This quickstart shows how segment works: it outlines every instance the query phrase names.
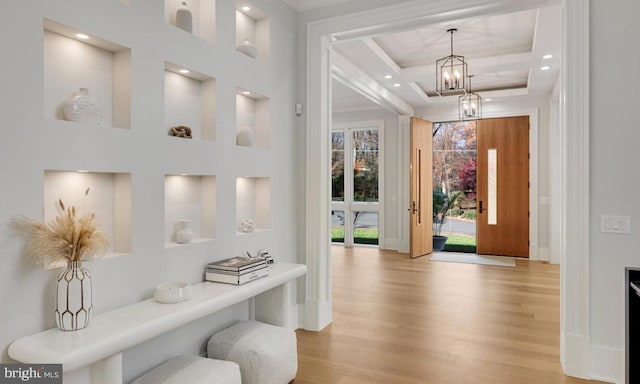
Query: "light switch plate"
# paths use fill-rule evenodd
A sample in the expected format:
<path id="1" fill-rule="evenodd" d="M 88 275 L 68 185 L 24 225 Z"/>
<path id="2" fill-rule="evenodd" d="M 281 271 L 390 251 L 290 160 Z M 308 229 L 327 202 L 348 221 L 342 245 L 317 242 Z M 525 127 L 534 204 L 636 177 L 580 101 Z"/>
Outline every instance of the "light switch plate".
<path id="1" fill-rule="evenodd" d="M 601 215 L 601 232 L 604 233 L 631 234 L 631 216 L 617 216 Z"/>

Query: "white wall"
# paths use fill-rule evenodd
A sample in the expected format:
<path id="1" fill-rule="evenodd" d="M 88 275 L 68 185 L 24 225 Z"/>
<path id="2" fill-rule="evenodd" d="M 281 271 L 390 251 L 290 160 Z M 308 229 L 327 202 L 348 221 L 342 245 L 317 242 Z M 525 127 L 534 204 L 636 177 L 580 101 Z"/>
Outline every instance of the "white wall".
<path id="1" fill-rule="evenodd" d="M 622 382 L 625 334 L 624 301 L 624 267 L 640 267 L 640 231 L 636 222 L 640 215 L 640 206 L 636 199 L 640 184 L 638 176 L 638 144 L 640 140 L 640 130 L 638 126 L 638 102 L 637 91 L 640 87 L 640 49 L 637 44 L 629 44 L 630 39 L 637 39 L 640 34 L 640 25 L 637 21 L 637 16 L 640 12 L 640 2 L 633 0 L 618 0 L 611 2 L 591 1 L 591 48 L 590 155 L 590 284 L 591 342 L 594 349 L 594 370 L 600 371 L 612 362 L 618 379 Z M 632 233 L 628 235 L 600 234 L 600 215 L 623 215 L 632 217 Z M 623 77 L 624 81 L 622 86 L 613 80 L 611 75 Z M 612 353 L 615 359 L 603 359 Z"/>
<path id="2" fill-rule="evenodd" d="M 375 109 L 371 110 L 367 110 L 347 112 L 333 113 L 333 124 L 340 123 L 377 120 L 384 120 L 384 140 L 383 144 L 384 156 L 384 198 L 383 202 L 384 212 L 384 221 L 378 225 L 384 226 L 384 241 L 380 243 L 379 248 L 384 249 L 397 250 L 399 238 L 398 217 L 398 210 L 397 203 L 399 196 L 400 175 L 398 171 L 398 154 L 400 139 L 400 134 L 398 124 L 398 114 L 384 109 Z"/>
<path id="3" fill-rule="evenodd" d="M 3 48 L 3 59 L 0 63 L 0 110 L 3 138 L 0 142 L 0 251 L 0 318 L 2 362 L 8 362 L 7 347 L 15 339 L 55 326 L 53 314 L 55 279 L 60 270 L 45 270 L 27 263 L 22 253 L 23 241 L 10 231 L 9 219 L 18 213 L 42 220 L 45 202 L 44 171 L 85 169 L 116 174 L 130 174 L 131 238 L 130 253 L 87 264 L 93 275 L 94 309 L 97 314 L 151 297 L 155 284 L 169 280 L 202 281 L 204 263 L 233 256 L 245 250 L 268 248 L 279 261 L 297 262 L 297 189 L 297 131 L 295 123 L 296 14 L 281 1 L 253 0 L 253 4 L 270 17 L 271 40 L 269 62 L 255 61 L 235 51 L 235 2 L 217 0 L 214 16 L 217 32 L 202 40 L 165 23 L 164 1 L 131 1 L 131 6 L 117 0 L 59 1 L 35 0 L 3 4 L 0 16 L 0 44 Z M 54 119 L 49 106 L 65 100 L 53 100 L 44 87 L 43 17 L 87 32 L 131 49 L 131 119 L 128 129 L 110 127 L 108 120 L 101 126 L 91 126 Z M 168 137 L 165 116 L 164 80 L 165 62 L 182 65 L 216 79 L 215 134 L 188 140 Z M 215 238 L 184 246 L 165 247 L 165 175 L 183 173 L 215 177 Z M 124 355 L 125 382 L 174 353 L 202 353 L 206 337 L 214 330 L 248 316 L 248 303 L 244 303 L 128 351 Z M 270 178 L 271 192 L 267 203 L 271 208 L 270 231 L 240 238 L 236 236 L 236 177 L 245 175 Z M 235 145 L 236 87 L 254 90 L 270 98 L 270 148 L 241 149 Z M 214 1 L 200 0 L 202 10 Z"/>

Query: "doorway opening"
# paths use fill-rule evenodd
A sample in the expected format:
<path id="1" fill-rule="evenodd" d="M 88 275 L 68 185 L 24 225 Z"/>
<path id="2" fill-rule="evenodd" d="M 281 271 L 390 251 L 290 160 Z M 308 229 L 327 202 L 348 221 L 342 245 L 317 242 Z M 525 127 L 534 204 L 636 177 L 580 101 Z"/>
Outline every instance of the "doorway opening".
<path id="1" fill-rule="evenodd" d="M 477 125 L 475 121 L 455 121 L 434 123 L 433 128 L 433 218 L 434 250 L 452 252 L 476 253 L 477 181 Z M 442 246 L 436 247 L 436 241 L 443 241 Z"/>
<path id="2" fill-rule="evenodd" d="M 382 122 L 358 122 L 354 123 L 337 124 L 331 134 L 331 239 L 333 243 L 341 243 L 348 247 L 355 245 L 367 245 L 378 246 L 380 239 L 380 188 L 381 182 L 380 178 Z"/>

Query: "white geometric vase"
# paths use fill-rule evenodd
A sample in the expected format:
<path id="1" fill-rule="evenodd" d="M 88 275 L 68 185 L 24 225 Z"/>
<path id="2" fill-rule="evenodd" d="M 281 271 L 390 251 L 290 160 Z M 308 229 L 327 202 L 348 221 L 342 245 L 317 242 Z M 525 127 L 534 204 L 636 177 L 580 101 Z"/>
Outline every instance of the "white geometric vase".
<path id="1" fill-rule="evenodd" d="M 56 305 L 55 314 L 57 327 L 64 331 L 74 331 L 87 327 L 90 321 L 92 314 L 92 287 L 91 276 L 88 270 L 81 266 L 81 261 L 68 262 L 67 269 L 58 276 L 57 282 Z"/>

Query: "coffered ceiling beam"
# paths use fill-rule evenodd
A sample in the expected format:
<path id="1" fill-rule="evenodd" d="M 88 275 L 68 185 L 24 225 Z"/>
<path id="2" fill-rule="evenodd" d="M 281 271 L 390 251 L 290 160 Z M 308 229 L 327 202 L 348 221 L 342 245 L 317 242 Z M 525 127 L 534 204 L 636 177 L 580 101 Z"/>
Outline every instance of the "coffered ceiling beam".
<path id="1" fill-rule="evenodd" d="M 341 55 L 334 51 L 331 53 L 332 67 L 332 74 L 335 79 L 380 106 L 396 112 L 400 114 L 413 115 L 414 111 L 412 106 L 392 93 Z"/>
<path id="2" fill-rule="evenodd" d="M 412 1 L 405 3 L 400 11 L 398 6 L 389 6 L 385 16 L 379 20 L 373 15 L 363 12 L 361 17 L 362 25 L 354 24 L 352 18 L 336 19 L 337 24 L 344 20 L 344 25 L 338 29 L 346 31 L 332 34 L 334 42 L 352 40 L 378 36 L 383 34 L 396 33 L 423 28 L 427 25 L 441 23 L 468 18 L 504 14 L 561 4 L 561 0 L 433 0 L 428 2 L 422 1 Z M 407 12 L 416 16 L 410 19 L 406 19 Z"/>
<path id="3" fill-rule="evenodd" d="M 482 75 L 483 72 L 494 71 L 509 71 L 521 69 L 529 69 L 532 58 L 532 52 L 519 53 L 479 58 L 467 58 L 466 60 L 474 75 Z M 400 70 L 399 74 L 405 81 L 419 81 L 432 78 L 435 79 L 435 60 L 434 64 L 404 68 Z"/>

